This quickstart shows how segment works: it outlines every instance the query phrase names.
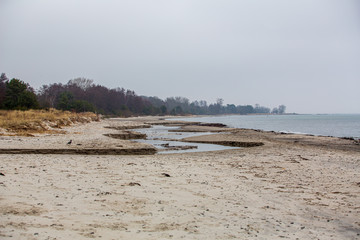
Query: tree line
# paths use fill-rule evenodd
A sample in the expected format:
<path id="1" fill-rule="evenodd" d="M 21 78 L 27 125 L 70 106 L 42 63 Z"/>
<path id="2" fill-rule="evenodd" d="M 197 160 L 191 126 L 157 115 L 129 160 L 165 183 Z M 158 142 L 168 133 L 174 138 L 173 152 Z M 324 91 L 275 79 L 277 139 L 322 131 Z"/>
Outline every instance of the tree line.
<path id="1" fill-rule="evenodd" d="M 0 109 L 15 109 L 24 110 L 28 109 L 49 108 L 79 112 L 93 112 L 105 115 L 124 116 L 122 117 L 148 115 L 182 115 L 186 114 L 203 115 L 232 114 L 281 114 L 285 113 L 286 107 L 283 105 L 272 109 L 258 105 L 238 105 L 230 104 L 224 105 L 221 97 L 215 103 L 209 104 L 203 100 L 190 102 L 189 99 L 182 97 L 170 97 L 163 100 L 157 97 L 138 96 L 134 91 L 121 88 L 110 89 L 104 86 L 95 84 L 92 80 L 84 78 L 77 78 L 70 80 L 67 84 L 55 83 L 47 85 L 43 85 L 37 92 L 28 84 L 18 79 L 13 78 L 10 81 L 4 73 L 0 77 Z"/>

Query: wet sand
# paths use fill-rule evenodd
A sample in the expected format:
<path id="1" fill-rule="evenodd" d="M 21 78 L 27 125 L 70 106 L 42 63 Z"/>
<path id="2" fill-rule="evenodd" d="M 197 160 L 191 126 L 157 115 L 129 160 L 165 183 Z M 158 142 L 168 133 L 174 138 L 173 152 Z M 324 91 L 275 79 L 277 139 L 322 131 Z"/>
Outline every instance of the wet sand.
<path id="1" fill-rule="evenodd" d="M 212 152 L 152 155 L 140 155 L 0 154 L 0 213 L 0 239 L 221 239 L 360 239 L 360 146 L 351 140 L 290 134 L 281 134 L 241 129 L 226 129 L 227 133 L 190 138 L 186 141 L 207 142 L 258 142 L 264 145 L 231 150 Z M 122 121 L 105 120 L 67 128 L 68 134 L 62 135 L 37 136 L 32 138 L 20 137 L 0 137 L 1 148 L 89 148 L 93 147 L 102 148 L 141 149 L 149 146 L 104 136 L 117 131 L 104 126 L 138 126 L 147 122 L 160 123 L 155 118 L 135 118 Z M 72 144 L 66 144 L 71 138 Z"/>

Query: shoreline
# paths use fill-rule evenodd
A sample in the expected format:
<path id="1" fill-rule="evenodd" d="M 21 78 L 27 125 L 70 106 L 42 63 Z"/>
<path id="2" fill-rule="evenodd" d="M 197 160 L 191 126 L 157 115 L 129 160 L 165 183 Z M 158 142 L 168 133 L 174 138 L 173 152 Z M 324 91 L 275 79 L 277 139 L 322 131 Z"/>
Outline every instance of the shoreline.
<path id="1" fill-rule="evenodd" d="M 294 116 L 294 115 L 298 116 L 305 115 L 303 116 L 313 115 L 317 116 L 330 115 L 335 115 L 339 116 L 343 115 L 348 116 L 353 115 L 360 116 L 360 114 L 281 114 L 283 115 L 275 114 L 249 114 L 245 115 L 233 114 L 224 114 L 222 115 L 195 115 L 179 117 L 175 117 L 175 119 L 177 118 L 183 120 L 181 119 L 190 118 L 188 119 L 195 118 L 200 119 L 200 123 L 201 121 L 202 123 L 201 118 L 214 118 L 218 117 L 235 116 L 249 117 L 256 116 Z M 302 132 L 283 130 L 266 130 L 261 128 L 243 127 L 234 127 L 234 128 L 250 130 L 269 132 L 272 132 L 284 134 L 296 134 L 313 136 L 326 137 L 344 138 L 345 139 L 356 140 L 360 142 L 360 136 L 357 137 L 353 135 L 342 135 L 344 136 L 329 135 L 316 133 L 306 132 Z M 211 123 L 209 121 L 205 123 Z"/>
<path id="2" fill-rule="evenodd" d="M 221 133 L 187 138 L 187 141 L 263 142 L 263 146 L 210 152 L 140 155 L 0 154 L 0 194 L 0 235 L 2 239 L 198 239 L 357 239 L 360 235 L 360 222 L 358 218 L 360 211 L 360 147 L 346 139 L 274 133 L 244 129 L 232 129 Z M 121 145 L 120 149 L 131 148 L 135 149 L 144 146 L 124 140 L 103 136 L 120 130 L 110 129 L 103 126 L 126 128 L 164 122 L 156 118 L 110 120 L 86 124 L 79 124 L 65 129 L 67 134 L 27 137 L 0 137 L 1 145 L 9 148 L 20 145 L 36 148 L 41 145 L 66 149 L 89 146 L 105 148 Z M 192 126 L 184 124 L 184 130 L 209 130 L 210 126 Z M 74 140 L 70 146 L 66 144 L 70 139 Z"/>
<path id="3" fill-rule="evenodd" d="M 147 137 L 145 135 L 131 131 L 132 129 L 149 128 L 153 125 L 176 126 L 180 129 L 169 131 L 176 132 L 206 132 L 215 133 L 194 137 L 186 138 L 182 141 L 176 138 L 175 141 L 197 143 L 204 143 L 238 147 L 246 147 L 261 146 L 266 143 L 277 142 L 306 146 L 316 146 L 330 149 L 334 148 L 339 150 L 360 152 L 360 141 L 353 138 L 315 135 L 311 134 L 285 133 L 281 132 L 242 128 L 232 128 L 223 124 L 215 123 L 187 121 L 159 117 L 149 116 L 147 117 L 123 118 L 105 119 L 100 122 L 93 122 L 85 124 L 76 124 L 72 126 L 64 128 L 66 134 L 38 134 L 32 137 L 16 136 L 0 136 L 1 143 L 0 154 L 70 154 L 103 155 L 151 155 L 157 152 L 156 148 L 150 144 L 131 141 L 128 140 Z M 67 144 L 70 139 L 73 144 Z"/>

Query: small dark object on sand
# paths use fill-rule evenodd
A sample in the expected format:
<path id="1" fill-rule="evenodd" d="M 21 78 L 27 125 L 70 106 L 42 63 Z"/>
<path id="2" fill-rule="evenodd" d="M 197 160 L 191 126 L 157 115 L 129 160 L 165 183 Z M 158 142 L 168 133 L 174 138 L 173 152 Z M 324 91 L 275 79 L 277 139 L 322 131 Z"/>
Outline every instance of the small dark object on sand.
<path id="1" fill-rule="evenodd" d="M 135 185 L 140 186 L 141 186 L 141 184 L 136 182 L 131 182 L 130 181 L 129 186 L 137 186 Z"/>
<path id="2" fill-rule="evenodd" d="M 163 176 L 168 177 L 172 177 L 170 175 L 166 173 L 162 173 Z"/>
<path id="3" fill-rule="evenodd" d="M 0 172 L 0 176 L 4 176 L 6 175 Z"/>
<path id="4" fill-rule="evenodd" d="M 66 144 L 70 145 L 72 142 L 72 140 L 71 140 Z"/>

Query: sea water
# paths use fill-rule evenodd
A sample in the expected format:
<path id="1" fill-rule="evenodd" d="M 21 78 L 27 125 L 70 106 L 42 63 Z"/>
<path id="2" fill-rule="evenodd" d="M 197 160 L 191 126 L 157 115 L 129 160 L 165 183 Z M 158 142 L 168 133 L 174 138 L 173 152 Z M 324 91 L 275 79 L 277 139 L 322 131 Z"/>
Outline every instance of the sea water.
<path id="1" fill-rule="evenodd" d="M 210 116 L 199 117 L 181 118 L 177 118 L 177 120 L 190 121 L 194 121 L 210 123 L 223 123 L 230 127 L 252 129 L 257 129 L 261 130 L 291 133 L 310 134 L 314 135 L 344 137 L 352 137 L 358 139 L 360 138 L 360 114 L 302 114 L 300 115 L 232 115 Z"/>

